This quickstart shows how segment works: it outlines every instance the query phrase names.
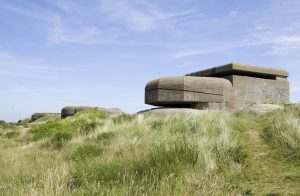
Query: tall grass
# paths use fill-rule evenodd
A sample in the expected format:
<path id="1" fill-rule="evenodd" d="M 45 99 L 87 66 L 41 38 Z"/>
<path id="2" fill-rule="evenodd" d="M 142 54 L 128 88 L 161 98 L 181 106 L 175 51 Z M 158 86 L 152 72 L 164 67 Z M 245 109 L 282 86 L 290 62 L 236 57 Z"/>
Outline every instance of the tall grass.
<path id="1" fill-rule="evenodd" d="M 103 193 L 124 194 L 170 194 L 190 192 L 196 194 L 198 194 L 204 191 L 211 194 L 220 193 L 226 191 L 233 193 L 238 192 L 238 181 L 235 181 L 235 176 L 239 175 L 242 161 L 244 157 L 241 151 L 241 146 L 237 138 L 238 133 L 231 129 L 230 124 L 231 115 L 217 112 L 201 116 L 180 116 L 161 119 L 153 116 L 132 116 L 134 117 L 123 116 L 117 117 L 107 121 L 106 125 L 99 127 L 90 134 L 73 138 L 77 145 L 83 145 L 88 142 L 93 144 L 104 150 L 96 157 L 84 159 L 75 163 L 71 173 L 76 187 L 80 190 L 88 190 L 92 193 L 97 194 Z M 85 154 L 90 157 L 89 153 Z"/>
<path id="2" fill-rule="evenodd" d="M 6 195 L 237 195 L 251 193 L 241 181 L 247 179 L 244 172 L 249 166 L 249 162 L 258 160 L 249 157 L 249 147 L 241 143 L 248 139 L 245 135 L 249 129 L 263 129 L 263 137 L 272 148 L 279 149 L 288 156 L 295 158 L 299 156 L 299 125 L 300 109 L 297 107 L 260 116 L 247 112 L 234 113 L 218 112 L 206 112 L 202 114 L 161 117 L 146 115 L 122 115 L 114 117 L 107 117 L 103 113 L 93 110 L 82 112 L 63 120 L 57 120 L 35 125 L 28 133 L 18 135 L 19 141 L 4 135 L 0 136 L 0 193 Z M 259 168 L 250 168 L 259 170 L 257 173 L 261 175 Z"/>
<path id="3" fill-rule="evenodd" d="M 286 154 L 289 158 L 300 160 L 300 107 L 299 105 L 292 108 L 289 108 L 284 111 L 277 111 L 266 115 L 265 118 L 268 122 L 264 130 L 264 136 L 265 140 L 271 144 L 275 148 L 281 151 Z"/>

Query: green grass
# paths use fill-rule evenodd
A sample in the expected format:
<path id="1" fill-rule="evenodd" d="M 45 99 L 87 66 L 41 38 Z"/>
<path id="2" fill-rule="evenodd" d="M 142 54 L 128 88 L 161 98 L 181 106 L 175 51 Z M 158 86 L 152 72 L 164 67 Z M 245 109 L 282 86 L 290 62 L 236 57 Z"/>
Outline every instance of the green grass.
<path id="1" fill-rule="evenodd" d="M 278 111 L 271 113 L 266 117 L 268 122 L 264 129 L 264 133 L 263 135 L 265 140 L 273 147 L 285 154 L 287 158 L 291 159 L 295 159 L 296 161 L 300 161 L 300 106 L 297 106 L 292 109 L 290 108 L 286 110 L 289 112 L 283 111 Z"/>
<path id="2" fill-rule="evenodd" d="M 84 144 L 86 145 L 80 146 L 78 147 L 74 153 L 72 159 L 77 162 L 83 161 L 92 158 L 94 158 L 101 155 L 103 153 L 103 149 L 98 147 L 94 145 L 88 144 Z"/>
<path id="3" fill-rule="evenodd" d="M 77 113 L 73 118 L 69 118 L 59 121 L 55 120 L 54 122 L 51 117 L 50 123 L 49 121 L 44 124 L 38 125 L 31 129 L 30 132 L 32 136 L 33 140 L 37 140 L 53 136 L 58 135 L 69 135 L 70 137 L 79 131 L 82 133 L 86 134 L 92 131 L 96 128 L 97 124 L 97 119 L 101 119 L 105 118 L 105 114 L 95 109 L 92 109 L 87 112 L 86 113 L 82 112 Z M 50 117 L 46 117 L 44 118 L 48 118 Z M 60 136 L 56 137 L 60 138 Z"/>
<path id="4" fill-rule="evenodd" d="M 60 114 L 49 114 L 45 116 L 38 119 L 33 122 L 34 123 L 39 123 L 52 122 L 56 122 L 60 120 Z"/>
<path id="5" fill-rule="evenodd" d="M 10 138 L 14 138 L 19 136 L 21 134 L 19 132 L 15 131 L 10 131 L 12 132 L 8 132 L 4 134 L 6 136 L 4 137 Z"/>
<path id="6" fill-rule="evenodd" d="M 63 120 L 46 119 L 44 124 L 33 124 L 31 130 L 23 131 L 25 125 L 13 126 L 3 130 L 0 139 L 0 188 L 0 193 L 4 195 L 30 195 L 34 194 L 43 195 L 286 195 L 296 195 L 300 190 L 299 137 L 300 107 L 296 106 L 261 115 L 245 111 L 236 113 L 216 112 L 210 112 L 199 115 L 190 115 L 167 117 L 160 117 L 145 115 L 122 115 L 115 117 L 107 117 L 102 113 L 95 110 L 89 110 Z"/>

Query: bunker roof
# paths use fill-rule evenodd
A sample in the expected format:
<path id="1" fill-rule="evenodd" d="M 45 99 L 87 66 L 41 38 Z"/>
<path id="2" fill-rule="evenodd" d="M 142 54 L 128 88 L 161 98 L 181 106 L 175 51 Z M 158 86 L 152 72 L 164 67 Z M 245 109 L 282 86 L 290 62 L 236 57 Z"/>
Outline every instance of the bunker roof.
<path id="1" fill-rule="evenodd" d="M 232 62 L 224 65 L 204 70 L 187 74 L 188 76 L 217 77 L 222 77 L 230 75 L 240 75 L 256 77 L 268 77 L 272 78 L 278 76 L 284 77 L 288 77 L 288 72 L 283 70 L 275 69 L 271 68 L 261 67 L 250 65 L 241 64 Z"/>

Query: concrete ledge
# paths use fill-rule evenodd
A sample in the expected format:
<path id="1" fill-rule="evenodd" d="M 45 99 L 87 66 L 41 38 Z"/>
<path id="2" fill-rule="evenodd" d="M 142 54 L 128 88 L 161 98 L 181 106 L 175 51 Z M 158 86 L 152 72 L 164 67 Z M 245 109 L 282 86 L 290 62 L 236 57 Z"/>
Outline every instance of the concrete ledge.
<path id="1" fill-rule="evenodd" d="M 191 76 L 210 77 L 223 77 L 229 75 L 241 75 L 257 77 L 274 77 L 275 80 L 277 75 L 286 78 L 288 77 L 288 72 L 287 72 L 283 70 L 256 66 L 243 64 L 236 63 L 232 62 L 234 63 L 229 63 L 224 65 L 200 71 L 187 74 L 187 76 Z"/>

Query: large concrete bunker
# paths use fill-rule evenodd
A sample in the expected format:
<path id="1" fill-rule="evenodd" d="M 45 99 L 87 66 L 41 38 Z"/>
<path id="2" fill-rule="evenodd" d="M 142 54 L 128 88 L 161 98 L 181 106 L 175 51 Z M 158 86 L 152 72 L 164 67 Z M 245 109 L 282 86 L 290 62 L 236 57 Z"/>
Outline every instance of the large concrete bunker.
<path id="1" fill-rule="evenodd" d="M 236 108 L 241 108 L 248 104 L 255 103 L 289 103 L 289 93 L 288 72 L 282 70 L 245 65 L 234 63 L 230 63 L 225 65 L 187 74 L 186 76 L 172 77 L 164 77 L 151 81 L 146 85 L 145 92 L 145 103 L 156 106 L 175 107 L 183 107 L 201 109 L 221 109 L 225 108 L 229 109 Z"/>

